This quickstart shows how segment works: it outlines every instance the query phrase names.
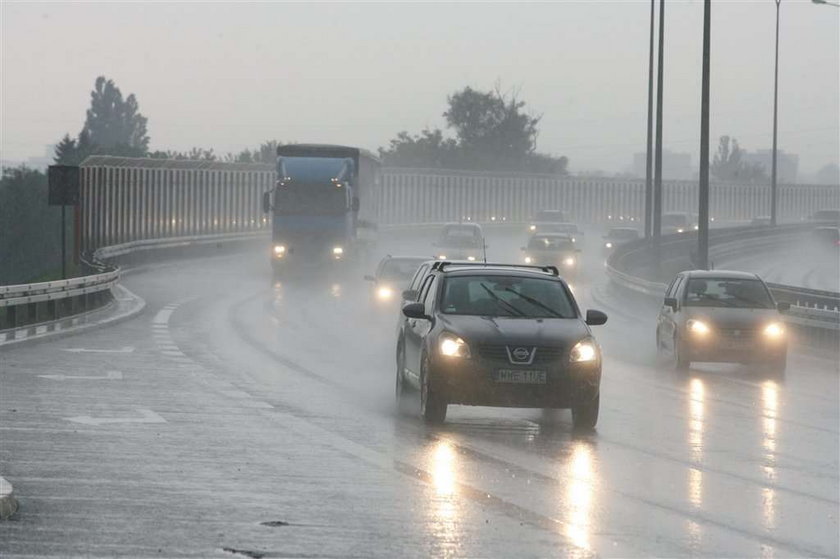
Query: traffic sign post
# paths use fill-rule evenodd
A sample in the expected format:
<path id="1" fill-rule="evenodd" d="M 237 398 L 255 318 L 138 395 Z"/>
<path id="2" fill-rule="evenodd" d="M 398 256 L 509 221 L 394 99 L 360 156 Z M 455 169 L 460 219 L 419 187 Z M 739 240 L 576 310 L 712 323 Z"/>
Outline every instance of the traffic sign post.
<path id="1" fill-rule="evenodd" d="M 73 206 L 78 208 L 80 187 L 80 170 L 78 166 L 58 165 L 53 165 L 48 167 L 48 204 L 52 206 L 57 205 L 61 206 L 61 247 L 62 279 L 66 279 L 66 206 Z M 78 210 L 75 214 L 78 220 Z"/>

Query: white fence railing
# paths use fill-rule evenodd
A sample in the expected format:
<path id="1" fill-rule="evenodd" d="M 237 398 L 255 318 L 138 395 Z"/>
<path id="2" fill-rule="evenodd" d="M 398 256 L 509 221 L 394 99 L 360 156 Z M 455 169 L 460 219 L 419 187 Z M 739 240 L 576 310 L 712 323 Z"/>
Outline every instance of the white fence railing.
<path id="1" fill-rule="evenodd" d="M 85 251 L 144 239 L 252 232 L 268 229 L 271 225 L 261 210 L 261 195 L 273 187 L 274 173 L 272 165 L 159 160 L 93 156 L 82 164 L 81 219 L 82 246 Z M 388 168 L 363 203 L 369 204 L 380 225 L 456 221 L 525 221 L 538 209 L 555 208 L 569 210 L 577 221 L 595 223 L 622 216 L 627 223 L 640 222 L 644 205 L 644 181 L 567 177 Z M 739 184 L 712 184 L 711 215 L 721 221 L 743 220 L 769 213 L 769 188 L 765 185 Z M 805 185 L 781 185 L 779 191 L 779 214 L 782 219 L 797 220 L 821 208 L 840 207 L 840 186 Z M 697 183 L 682 181 L 667 181 L 664 185 L 664 211 L 691 211 L 697 204 Z"/>

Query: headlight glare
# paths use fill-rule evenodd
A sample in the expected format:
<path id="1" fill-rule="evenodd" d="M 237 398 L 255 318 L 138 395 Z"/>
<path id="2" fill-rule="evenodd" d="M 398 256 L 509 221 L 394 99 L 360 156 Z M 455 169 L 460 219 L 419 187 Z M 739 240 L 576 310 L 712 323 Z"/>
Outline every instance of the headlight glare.
<path id="1" fill-rule="evenodd" d="M 613 246 L 614 245 L 610 242 L 608 242 L 605 244 L 606 248 L 612 248 Z"/>
<path id="2" fill-rule="evenodd" d="M 531 231 L 535 231 L 536 229 L 536 225 L 530 225 L 529 230 Z"/>
<path id="3" fill-rule="evenodd" d="M 693 334 L 700 335 L 705 335 L 709 333 L 710 329 L 708 325 L 701 321 L 697 320 L 689 320 L 687 323 L 687 327 L 689 331 Z"/>
<path id="4" fill-rule="evenodd" d="M 386 300 L 391 299 L 394 293 L 393 288 L 386 286 L 382 286 L 377 289 L 376 293 L 379 299 Z"/>
<path id="5" fill-rule="evenodd" d="M 571 257 L 567 257 L 564 261 L 564 265 L 568 267 L 572 267 L 576 264 L 575 258 Z"/>
<path id="6" fill-rule="evenodd" d="M 470 353 L 469 348 L 465 341 L 459 337 L 448 333 L 443 333 L 439 339 L 439 348 L 441 355 L 448 357 L 455 357 L 470 358 Z"/>
<path id="7" fill-rule="evenodd" d="M 467 259 L 469 261 L 474 261 L 477 259 L 473 256 L 468 256 Z"/>
<path id="8" fill-rule="evenodd" d="M 596 344 L 591 340 L 582 340 L 573 347 L 570 353 L 570 361 L 574 363 L 591 362 L 598 360 L 598 350 Z"/>
<path id="9" fill-rule="evenodd" d="M 784 329 L 781 324 L 777 323 L 770 323 L 764 328 L 763 332 L 765 336 L 771 339 L 776 339 L 781 338 L 784 334 Z"/>
<path id="10" fill-rule="evenodd" d="M 283 245 L 275 245 L 273 251 L 274 249 L 274 254 L 280 256 L 284 255 L 286 252 L 286 247 Z"/>
<path id="11" fill-rule="evenodd" d="M 533 260 L 530 256 L 526 256 L 525 259 L 524 258 L 526 264 L 530 264 L 534 261 Z"/>
<path id="12" fill-rule="evenodd" d="M 344 251 L 342 247 L 338 246 L 337 246 L 332 249 L 332 251 L 333 255 L 337 255 L 338 256 L 343 255 Z"/>

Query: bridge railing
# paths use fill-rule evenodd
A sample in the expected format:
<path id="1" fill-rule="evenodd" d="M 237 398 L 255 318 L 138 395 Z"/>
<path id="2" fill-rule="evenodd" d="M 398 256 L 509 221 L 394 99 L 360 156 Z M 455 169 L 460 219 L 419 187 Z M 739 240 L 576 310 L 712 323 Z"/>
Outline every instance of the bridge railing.
<path id="1" fill-rule="evenodd" d="M 81 176 L 81 237 L 84 250 L 148 239 L 255 232 L 269 229 L 270 223 L 261 210 L 261 194 L 273 187 L 274 173 L 272 165 L 164 160 L 94 156 L 83 161 Z M 577 221 L 595 223 L 614 221 L 640 225 L 644 204 L 644 180 L 628 179 L 588 178 L 421 169 L 386 168 L 364 203 L 370 204 L 380 225 L 470 220 L 480 222 L 525 222 L 536 210 L 552 208 L 571 210 Z M 769 212 L 769 189 L 766 185 L 713 183 L 711 214 L 719 221 L 747 220 Z M 798 220 L 820 208 L 840 207 L 840 187 L 820 185 L 781 185 L 779 189 L 779 214 L 782 219 Z M 696 206 L 697 184 L 689 181 L 666 181 L 663 187 L 665 211 L 688 211 Z"/>

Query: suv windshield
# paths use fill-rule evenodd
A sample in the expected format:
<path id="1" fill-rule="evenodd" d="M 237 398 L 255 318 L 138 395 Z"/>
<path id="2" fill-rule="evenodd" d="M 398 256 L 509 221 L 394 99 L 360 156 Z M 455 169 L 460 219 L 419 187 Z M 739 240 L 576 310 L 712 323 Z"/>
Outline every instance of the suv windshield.
<path id="1" fill-rule="evenodd" d="M 688 281 L 685 299 L 685 306 L 711 307 L 764 308 L 774 308 L 773 302 L 767 289 L 761 281 L 748 279 L 715 279 L 693 278 Z"/>
<path id="2" fill-rule="evenodd" d="M 566 290 L 560 281 L 539 278 L 487 275 L 450 277 L 445 280 L 440 308 L 444 314 L 520 318 L 576 318 L 575 308 Z"/>

